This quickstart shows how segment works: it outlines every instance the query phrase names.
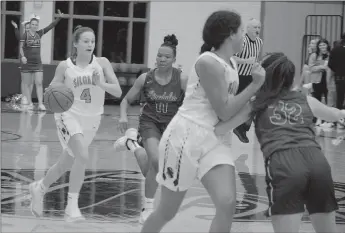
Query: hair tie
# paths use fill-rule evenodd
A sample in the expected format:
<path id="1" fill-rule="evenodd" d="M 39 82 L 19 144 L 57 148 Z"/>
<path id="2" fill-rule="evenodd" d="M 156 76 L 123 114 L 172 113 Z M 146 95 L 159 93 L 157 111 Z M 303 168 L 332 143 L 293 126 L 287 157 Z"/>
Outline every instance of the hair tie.
<path id="1" fill-rule="evenodd" d="M 214 48 L 213 47 L 213 46 L 205 42 L 204 43 L 205 47 L 209 48 L 210 49 Z"/>
<path id="2" fill-rule="evenodd" d="M 77 25 L 74 30 L 74 32 L 78 30 L 79 28 L 83 28 L 82 27 L 81 25 Z"/>

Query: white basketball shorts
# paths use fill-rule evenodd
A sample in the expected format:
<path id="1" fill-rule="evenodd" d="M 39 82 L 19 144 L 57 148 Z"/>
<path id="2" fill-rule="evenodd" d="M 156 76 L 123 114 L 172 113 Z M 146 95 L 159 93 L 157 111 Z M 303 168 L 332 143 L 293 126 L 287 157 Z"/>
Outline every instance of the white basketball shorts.
<path id="1" fill-rule="evenodd" d="M 101 119 L 101 115 L 97 116 L 83 116 L 70 112 L 65 112 L 63 113 L 58 113 L 54 114 L 55 121 L 56 121 L 58 137 L 61 144 L 64 150 L 67 150 L 70 155 L 73 156 L 72 152 L 68 145 L 69 140 L 73 135 L 77 134 L 81 134 L 84 136 L 84 140 L 85 146 L 89 146 L 93 140 L 98 130 L 100 123 Z"/>
<path id="2" fill-rule="evenodd" d="M 206 128 L 203 126 L 199 125 L 177 113 L 164 132 L 159 145 L 159 171 L 156 178 L 158 183 L 173 191 L 186 191 L 193 183 L 197 179 L 201 180 L 202 177 L 215 166 L 224 164 L 234 166 L 233 159 L 231 155 L 230 147 L 221 142 L 215 135 L 213 128 Z"/>

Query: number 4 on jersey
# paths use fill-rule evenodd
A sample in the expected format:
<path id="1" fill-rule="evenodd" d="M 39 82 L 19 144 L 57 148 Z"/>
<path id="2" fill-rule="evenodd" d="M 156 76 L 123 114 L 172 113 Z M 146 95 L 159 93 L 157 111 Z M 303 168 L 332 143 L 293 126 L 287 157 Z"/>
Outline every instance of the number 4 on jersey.
<path id="1" fill-rule="evenodd" d="M 80 96 L 80 100 L 85 100 L 85 103 L 91 103 L 91 99 L 90 88 L 87 88 L 83 90 Z"/>

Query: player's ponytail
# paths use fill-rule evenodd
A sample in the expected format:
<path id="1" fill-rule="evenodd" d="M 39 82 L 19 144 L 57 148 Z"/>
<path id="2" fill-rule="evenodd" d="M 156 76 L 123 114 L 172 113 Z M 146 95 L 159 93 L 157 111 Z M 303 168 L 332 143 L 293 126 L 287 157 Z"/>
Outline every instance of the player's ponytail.
<path id="1" fill-rule="evenodd" d="M 206 43 L 205 43 L 201 46 L 200 53 L 201 54 L 207 51 L 211 51 L 213 47 L 213 46 L 210 45 Z"/>
<path id="2" fill-rule="evenodd" d="M 75 46 L 74 47 L 74 42 L 72 42 L 72 44 L 70 56 L 73 61 L 75 59 L 77 54 L 77 50 Z"/>
<path id="3" fill-rule="evenodd" d="M 73 33 L 73 39 L 71 51 L 71 59 L 74 60 L 76 59 L 77 54 L 77 50 L 75 46 L 74 47 L 74 43 L 78 41 L 79 40 L 78 31 L 78 30 L 83 27 L 80 25 L 78 25 L 74 28 Z"/>
<path id="4" fill-rule="evenodd" d="M 74 43 L 72 43 L 71 54 L 71 59 L 74 61 L 76 59 L 77 55 L 77 50 L 75 46 L 74 47 Z"/>

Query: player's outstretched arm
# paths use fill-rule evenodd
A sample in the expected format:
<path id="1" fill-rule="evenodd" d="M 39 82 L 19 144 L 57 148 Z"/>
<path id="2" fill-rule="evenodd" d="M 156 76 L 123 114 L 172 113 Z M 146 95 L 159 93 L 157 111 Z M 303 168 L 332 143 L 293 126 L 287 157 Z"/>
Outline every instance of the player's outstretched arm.
<path id="1" fill-rule="evenodd" d="M 59 10 L 58 9 L 58 14 L 59 16 L 50 24 L 46 27 L 42 29 L 39 30 L 38 33 L 41 37 L 45 34 L 51 30 L 59 23 L 62 18 L 63 13 Z"/>
<path id="2" fill-rule="evenodd" d="M 345 118 L 345 110 L 340 110 L 336 108 L 330 107 L 325 105 L 313 97 L 309 96 L 307 96 L 308 103 L 315 117 L 325 120 L 329 122 L 334 122 L 339 121 L 344 118 Z"/>
<path id="3" fill-rule="evenodd" d="M 119 83 L 117 78 L 111 65 L 108 59 L 104 57 L 102 57 L 98 59 L 101 66 L 102 66 L 105 78 L 107 82 L 100 82 L 99 85 L 101 88 L 110 94 L 118 98 L 120 98 L 122 94 L 122 90 Z"/>

